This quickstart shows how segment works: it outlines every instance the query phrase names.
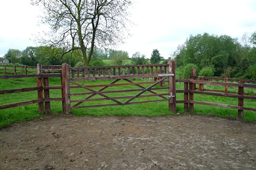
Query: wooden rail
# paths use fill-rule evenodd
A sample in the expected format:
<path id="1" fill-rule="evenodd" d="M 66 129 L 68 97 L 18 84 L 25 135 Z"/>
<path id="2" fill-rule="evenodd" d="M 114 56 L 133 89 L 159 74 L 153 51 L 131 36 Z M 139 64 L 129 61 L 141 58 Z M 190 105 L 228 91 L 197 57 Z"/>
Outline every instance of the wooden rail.
<path id="1" fill-rule="evenodd" d="M 256 100 L 256 96 L 252 96 L 256 94 L 254 93 L 245 93 L 243 89 L 248 88 L 256 89 L 256 84 L 245 84 L 248 83 L 256 83 L 256 81 L 254 80 L 247 80 L 235 79 L 225 78 L 203 77 L 196 77 L 196 70 L 192 68 L 191 73 L 191 78 L 189 81 L 189 87 L 190 87 L 188 92 L 190 96 L 188 102 L 190 106 L 190 111 L 194 111 L 194 104 L 199 104 L 213 106 L 228 108 L 237 109 L 238 111 L 238 117 L 242 119 L 244 112 L 243 114 L 243 110 L 256 111 L 256 108 L 252 108 L 244 107 L 244 99 L 247 99 Z M 199 94 L 215 96 L 219 96 L 237 98 L 238 100 L 238 104 L 239 105 L 235 106 L 224 104 L 219 104 L 201 101 L 195 101 L 194 99 L 194 95 L 195 93 Z M 220 86 L 224 87 L 224 90 L 219 90 L 205 89 L 203 85 Z M 228 91 L 228 87 L 237 87 L 237 92 L 232 91 L 232 92 Z M 196 84 L 198 84 L 198 88 L 196 88 Z M 210 80 L 216 80 L 214 81 L 208 81 Z M 234 83 L 234 82 L 238 82 L 239 83 Z M 195 79 L 198 78 L 198 80 Z"/>
<path id="2" fill-rule="evenodd" d="M 83 77 L 84 78 L 80 80 L 87 80 L 112 79 L 116 79 L 120 78 L 121 79 L 125 77 L 136 78 L 144 78 L 155 77 L 159 74 L 159 70 L 163 73 L 167 73 L 168 64 L 156 64 L 152 65 L 136 65 L 116 66 L 106 66 L 90 67 L 70 68 L 70 77 L 75 78 L 79 78 Z M 79 80 L 79 79 L 74 79 L 75 81 Z"/>
<path id="3" fill-rule="evenodd" d="M 0 95 L 5 94 L 17 93 L 30 92 L 32 91 L 37 92 L 38 96 L 37 99 L 15 103 L 0 105 L 0 109 L 4 109 L 21 106 L 37 103 L 39 104 L 39 112 L 42 113 L 50 113 L 51 111 L 50 105 L 50 101 L 61 101 L 64 99 L 62 98 L 50 98 L 50 94 L 49 90 L 52 89 L 60 89 L 63 87 L 61 86 L 49 86 L 49 77 L 61 77 L 61 75 L 46 74 L 42 75 L 38 74 L 39 75 L 10 75 L 0 76 L 0 80 L 7 79 L 11 79 L 30 78 L 35 78 L 37 79 L 37 83 L 36 87 L 32 87 L 15 89 L 0 90 Z"/>
<path id="4" fill-rule="evenodd" d="M 160 69 L 162 73 L 171 73 L 175 74 L 175 65 L 170 63 L 163 65 L 159 64 L 155 65 L 140 65 L 96 67 L 71 68 L 65 64 L 61 66 L 48 66 L 38 65 L 36 75 L 10 75 L 0 76 L 0 79 L 33 78 L 37 78 L 37 85 L 33 87 L 12 89 L 0 90 L 0 95 L 14 93 L 19 93 L 35 91 L 37 94 L 37 99 L 17 103 L 13 103 L 0 106 L 0 109 L 4 109 L 19 106 L 35 103 L 38 103 L 40 113 L 50 113 L 51 109 L 51 101 L 62 101 L 63 112 L 70 113 L 72 108 L 83 108 L 105 106 L 114 106 L 126 104 L 133 104 L 153 102 L 164 101 L 168 101 L 170 110 L 174 112 L 176 111 L 176 103 L 184 103 L 184 111 L 194 111 L 194 105 L 205 105 L 228 108 L 237 109 L 238 111 L 238 117 L 243 118 L 243 110 L 256 111 L 256 108 L 244 107 L 244 99 L 256 100 L 256 94 L 251 92 L 249 94 L 245 89 L 256 89 L 256 80 L 245 80 L 225 78 L 197 77 L 195 69 L 192 69 L 190 79 L 186 78 L 182 79 L 181 76 L 177 79 L 168 79 L 167 81 L 172 87 L 176 85 L 176 82 L 180 83 L 184 83 L 184 90 L 173 90 L 168 87 L 153 87 L 156 83 L 151 79 L 145 82 L 134 82 L 130 79 L 139 78 L 152 78 L 158 76 L 158 72 Z M 194 94 L 228 97 L 229 98 L 237 98 L 237 105 L 220 104 L 203 101 L 197 101 Z M 139 92 L 135 97 L 142 98 L 155 97 L 160 98 L 147 101 L 131 101 L 134 97 L 133 95 L 110 97 L 106 95 L 113 93 L 128 93 L 130 92 Z M 107 84 L 82 85 L 78 83 L 79 81 L 96 80 L 106 80 L 109 79 L 114 79 L 113 83 Z M 106 100 L 111 100 L 115 104 L 99 104 L 91 106 L 80 106 L 80 103 L 86 101 L 91 102 L 96 101 L 100 102 Z M 50 98 L 50 89 L 61 89 L 61 98 Z M 60 77 L 61 81 L 59 86 L 49 86 L 49 79 L 52 77 Z M 126 86 L 133 85 L 138 87 L 134 89 L 112 90 L 106 90 L 110 87 L 121 86 Z M 69 93 L 68 90 L 76 88 L 83 88 L 87 90 L 87 92 L 83 92 Z M 71 100 L 70 96 L 89 95 L 89 97 L 82 99 Z M 223 90 L 207 89 L 205 85 L 223 87 Z M 185 98 L 182 100 L 176 100 L 176 94 L 183 93 Z M 57 74 L 46 74 L 47 70 L 57 70 L 50 73 L 59 73 Z M 153 84 L 147 89 L 143 86 L 143 84 Z M 102 98 L 92 98 L 97 94 L 102 95 Z M 101 89 L 97 91 L 90 89 L 96 87 L 101 87 Z M 118 101 L 121 99 L 127 99 L 127 101 L 123 103 Z M 157 90 L 163 90 L 164 88 L 166 92 L 157 93 Z M 127 82 L 116 83 L 121 79 L 125 80 Z M 150 94 L 143 94 L 146 90 Z M 232 87 L 232 91 L 228 90 Z M 69 105 L 73 102 L 73 106 Z"/>
<path id="5" fill-rule="evenodd" d="M 25 66 L 7 65 L 0 65 L 0 74 L 9 75 L 7 74 L 12 75 L 21 75 L 26 74 L 24 75 L 31 74 L 35 74 L 37 73 L 36 68 L 36 67 Z"/>

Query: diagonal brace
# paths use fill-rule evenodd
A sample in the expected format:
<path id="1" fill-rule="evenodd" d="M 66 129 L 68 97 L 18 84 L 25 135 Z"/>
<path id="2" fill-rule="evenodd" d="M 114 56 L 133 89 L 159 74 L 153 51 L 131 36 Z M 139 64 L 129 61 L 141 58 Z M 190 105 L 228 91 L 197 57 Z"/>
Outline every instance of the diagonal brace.
<path id="1" fill-rule="evenodd" d="M 75 107 L 81 104 L 87 100 L 91 98 L 97 94 L 98 93 L 94 93 L 84 99 L 83 101 L 79 102 L 73 106 L 75 106 Z M 108 88 L 110 86 L 107 85 L 105 86 L 99 90 L 100 92 Z M 115 84 L 117 82 L 121 80 L 119 79 L 116 80 L 109 84 L 112 85 L 110 84 Z M 81 86 L 80 85 L 80 87 L 81 87 Z"/>
<path id="2" fill-rule="evenodd" d="M 146 88 L 138 84 L 134 83 L 135 86 L 136 84 L 136 86 L 141 88 L 144 89 Z M 159 94 L 151 90 L 147 90 L 151 93 L 154 94 Z M 157 95 L 160 97 L 164 99 L 168 99 L 162 95 Z M 133 83 L 131 80 L 125 79 L 124 80 L 128 82 Z"/>
<path id="3" fill-rule="evenodd" d="M 104 97 L 109 100 L 111 100 L 119 104 L 119 105 L 123 105 L 124 104 L 118 101 L 103 94 L 99 91 L 96 91 L 91 89 L 86 86 L 81 85 L 81 84 L 74 82 L 76 81 L 71 81 L 70 79 L 70 82 L 76 85 L 78 85 L 78 86 L 93 92 L 94 94 L 98 94 Z"/>
<path id="4" fill-rule="evenodd" d="M 155 86 L 166 79 L 168 77 L 163 77 L 163 78 L 149 87 L 145 89 L 136 95 L 125 102 L 124 105 L 127 104 L 134 99 L 138 97 L 145 92 L 149 90 L 153 87 Z"/>

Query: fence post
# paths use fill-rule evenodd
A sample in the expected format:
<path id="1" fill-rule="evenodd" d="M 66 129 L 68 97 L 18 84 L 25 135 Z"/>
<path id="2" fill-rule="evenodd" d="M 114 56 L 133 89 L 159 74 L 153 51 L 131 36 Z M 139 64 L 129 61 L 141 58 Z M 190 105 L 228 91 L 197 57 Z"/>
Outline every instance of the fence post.
<path id="1" fill-rule="evenodd" d="M 176 113 L 177 112 L 176 107 L 176 86 L 175 71 L 175 61 L 173 60 L 171 60 L 167 63 L 169 64 L 168 73 L 170 74 L 174 74 L 174 76 L 170 76 L 168 77 L 169 81 L 169 110 L 174 113 Z"/>
<path id="2" fill-rule="evenodd" d="M 198 86 L 199 90 L 200 91 L 204 91 L 204 84 L 199 84 L 199 88 Z M 204 80 L 204 77 L 200 76 L 199 75 L 198 80 Z"/>
<path id="3" fill-rule="evenodd" d="M 43 88 L 42 77 L 38 78 L 37 79 L 37 87 L 40 87 L 41 89 L 37 91 L 38 97 L 39 100 L 43 100 L 42 101 L 38 103 L 39 107 L 39 112 L 43 114 L 44 113 L 44 109 L 43 94 Z M 40 75 L 41 74 L 40 69 L 41 71 L 41 67 L 42 65 L 41 64 L 37 64 L 37 75 Z"/>
<path id="4" fill-rule="evenodd" d="M 229 86 L 225 85 L 225 94 L 228 94 L 228 87 Z M 229 82 L 228 81 L 228 78 L 225 78 L 225 83 Z"/>
<path id="5" fill-rule="evenodd" d="M 6 75 L 7 74 L 6 69 L 6 65 L 4 65 L 4 74 Z"/>
<path id="6" fill-rule="evenodd" d="M 240 98 L 238 98 L 238 106 L 243 107 L 240 109 L 238 109 L 238 116 L 239 118 L 243 118 L 243 112 L 244 100 L 243 95 L 244 97 L 244 88 L 242 83 L 240 83 L 238 89 L 238 94 L 243 96 Z"/>
<path id="7" fill-rule="evenodd" d="M 188 82 L 185 82 L 184 80 L 184 111 L 187 112 L 188 110 Z M 186 79 L 186 77 L 184 74 L 184 79 Z"/>
<path id="8" fill-rule="evenodd" d="M 62 66 L 62 96 L 63 100 L 62 105 L 64 113 L 69 114 L 71 112 L 70 107 L 70 98 L 69 94 L 70 94 L 69 82 L 68 78 L 69 80 L 69 65 L 65 63 L 63 63 Z"/>
<path id="9" fill-rule="evenodd" d="M 27 66 L 25 66 L 25 73 L 27 76 Z"/>
<path id="10" fill-rule="evenodd" d="M 194 92 L 193 91 L 195 90 L 196 84 L 191 82 L 189 84 L 189 89 L 190 91 L 189 96 L 189 100 L 192 101 L 194 100 Z M 197 69 L 193 68 L 191 70 L 191 79 L 195 80 L 196 74 L 196 70 Z M 193 113 L 194 109 L 194 103 L 189 102 L 191 103 L 189 103 L 190 107 L 190 111 L 192 111 Z"/>
<path id="11" fill-rule="evenodd" d="M 16 72 L 16 64 L 14 67 L 14 75 L 18 74 Z"/>
<path id="12" fill-rule="evenodd" d="M 46 113 L 51 113 L 50 101 L 45 101 L 45 107 Z M 49 89 L 44 89 L 44 97 L 45 99 L 49 99 L 50 98 L 50 94 Z M 43 81 L 44 85 L 44 88 L 49 86 L 49 78 L 48 77 L 44 77 Z"/>

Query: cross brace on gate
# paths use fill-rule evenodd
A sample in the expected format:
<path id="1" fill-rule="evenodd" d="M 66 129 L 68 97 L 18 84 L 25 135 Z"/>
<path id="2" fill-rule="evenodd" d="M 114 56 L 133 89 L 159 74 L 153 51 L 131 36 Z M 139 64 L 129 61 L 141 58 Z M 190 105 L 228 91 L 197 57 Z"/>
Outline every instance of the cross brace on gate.
<path id="1" fill-rule="evenodd" d="M 74 94 L 70 94 L 69 89 L 68 90 L 69 101 L 67 102 L 65 98 L 64 102 L 69 104 L 69 108 L 67 107 L 65 111 L 66 113 L 70 113 L 71 109 L 80 108 L 94 107 L 107 106 L 126 105 L 129 104 L 146 103 L 150 102 L 167 101 L 169 102 L 169 107 L 170 111 L 176 113 L 176 96 L 175 65 L 174 61 L 171 61 L 167 64 L 169 64 L 168 74 L 158 74 L 158 75 L 161 79 L 153 84 L 146 88 L 139 84 L 147 84 L 151 82 L 142 82 L 138 83 L 134 82 L 127 78 L 120 78 L 115 80 L 109 84 L 105 85 L 83 85 L 70 78 L 67 81 L 67 88 L 70 88 L 69 87 L 69 83 L 75 84 L 76 85 L 81 88 L 83 88 L 91 92 L 86 93 L 79 93 L 79 95 L 84 94 L 90 95 L 84 99 L 70 101 L 70 95 L 76 95 Z M 169 92 L 160 94 L 153 91 L 151 89 L 158 84 L 162 82 L 168 78 L 169 90 Z M 119 86 L 121 85 L 134 85 L 140 88 L 142 91 L 138 89 L 129 90 L 115 91 L 103 91 L 105 90 L 109 87 L 114 86 Z M 131 92 L 133 91 L 140 91 L 139 93 L 133 96 L 117 97 L 112 97 L 105 95 L 106 93 L 125 92 Z M 109 100 L 114 102 L 114 104 L 95 105 L 87 106 L 79 106 L 83 103 L 87 101 L 101 101 L 103 100 Z M 135 99 L 139 97 L 149 97 L 152 96 L 157 96 L 163 99 L 159 100 L 153 100 L 147 101 L 131 102 Z M 121 80 L 125 80 L 129 83 L 115 84 Z M 94 90 L 90 87 L 101 87 L 99 86 L 104 86 L 100 89 L 98 90 Z M 128 97 L 128 100 L 124 102 L 118 101 L 118 99 L 127 99 Z M 100 96 L 104 98 L 96 98 L 92 99 L 95 95 L 99 95 Z M 70 102 L 76 102 L 76 104 L 72 106 L 71 107 Z M 141 95 L 146 92 L 152 93 L 148 95 Z M 163 96 L 168 94 L 168 97 Z M 156 89 L 160 89 L 162 88 L 158 88 Z"/>
<path id="2" fill-rule="evenodd" d="M 163 81 L 170 76 L 174 76 L 174 74 L 160 74 L 157 76 L 162 77 L 161 79 L 150 86 L 146 88 L 142 86 L 139 84 L 135 83 L 128 79 L 123 79 L 131 84 L 133 84 L 142 89 L 143 90 L 134 96 L 130 97 L 127 101 L 123 102 L 123 103 L 117 100 L 113 97 L 109 97 L 109 96 L 103 94 L 103 90 L 107 89 L 108 87 L 112 86 L 116 83 L 122 79 L 117 79 L 108 85 L 106 85 L 102 88 L 100 90 L 96 91 L 90 88 L 85 85 L 82 85 L 74 81 L 70 80 L 70 82 L 80 87 L 90 91 L 92 92 L 92 94 L 84 99 L 85 100 L 80 100 L 79 102 L 72 106 L 72 108 L 82 108 L 83 106 L 80 107 L 78 106 L 84 102 L 88 101 L 94 96 L 98 94 L 106 99 L 110 100 L 118 104 L 115 105 L 126 105 L 136 98 L 137 98 L 147 91 L 153 94 L 155 95 L 153 96 L 158 96 L 162 98 L 166 101 L 171 100 L 171 98 L 176 97 L 171 94 L 172 95 L 167 97 L 169 98 L 164 97 L 164 96 L 153 91 L 151 89 L 155 86 Z"/>

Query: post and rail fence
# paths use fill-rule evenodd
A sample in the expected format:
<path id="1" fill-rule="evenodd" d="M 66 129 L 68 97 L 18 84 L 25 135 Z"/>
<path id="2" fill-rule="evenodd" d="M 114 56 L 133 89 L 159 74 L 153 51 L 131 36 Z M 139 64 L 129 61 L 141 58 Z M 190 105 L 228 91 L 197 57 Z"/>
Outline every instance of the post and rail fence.
<path id="1" fill-rule="evenodd" d="M 28 66 L 12 65 L 4 65 L 0 64 L 0 76 L 1 74 L 8 75 L 22 75 L 35 74 L 37 73 L 36 70 L 37 67 Z"/>
<path id="2" fill-rule="evenodd" d="M 169 105 L 169 110 L 176 114 L 176 105 L 180 103 L 184 104 L 184 110 L 192 112 L 194 111 L 194 105 L 206 105 L 213 106 L 236 109 L 238 110 L 238 117 L 243 118 L 243 110 L 256 111 L 256 108 L 244 107 L 244 99 L 256 100 L 256 94 L 252 93 L 245 93 L 245 88 L 249 88 L 256 89 L 256 81 L 235 79 L 203 77 L 197 77 L 195 68 L 191 70 L 191 75 L 189 79 L 175 78 L 175 61 L 171 61 L 167 64 L 143 65 L 111 66 L 89 67 L 72 68 L 67 64 L 62 64 L 62 66 L 46 66 L 39 64 L 37 66 L 37 75 L 10 75 L 0 76 L 0 79 L 23 78 L 36 78 L 37 82 L 36 87 L 18 89 L 0 90 L 0 95 L 3 94 L 32 91 L 37 91 L 37 99 L 18 103 L 0 105 L 0 109 L 4 109 L 19 106 L 35 103 L 38 103 L 40 113 L 51 113 L 51 101 L 57 101 L 62 102 L 62 108 L 65 113 L 70 113 L 72 109 L 93 107 L 114 106 L 130 104 L 134 104 L 154 102 L 167 101 Z M 214 103 L 196 100 L 194 94 L 229 97 L 230 98 L 238 98 L 238 102 L 237 106 L 224 104 Z M 127 85 L 133 85 L 139 88 L 131 90 L 105 91 L 107 88 L 115 86 L 125 86 Z M 86 85 L 79 83 L 82 81 L 92 81 L 102 80 L 114 80 L 109 84 Z M 103 101 L 106 100 L 113 102 L 112 104 L 91 105 L 87 106 L 81 105 L 85 102 L 98 101 Z M 126 93 L 131 92 L 138 92 L 137 94 L 132 96 L 112 97 L 107 96 L 107 94 L 114 93 Z M 57 77 L 61 78 L 60 86 L 49 86 L 49 77 Z M 61 98 L 50 98 L 50 89 L 61 89 Z M 141 101 L 132 101 L 137 98 L 147 98 L 152 96 L 161 98 L 157 100 Z M 157 77 L 156 81 L 139 82 L 135 82 L 131 79 L 154 78 Z M 207 89 L 205 85 L 216 86 L 221 86 L 225 88 L 222 90 L 217 90 Z M 87 90 L 88 92 L 71 93 L 69 89 L 78 88 Z M 176 90 L 176 82 L 184 83 L 184 90 Z M 88 95 L 84 99 L 76 100 L 70 98 L 77 95 Z M 163 81 L 168 82 L 168 87 L 156 87 L 156 85 L 162 83 Z M 180 93 L 184 94 L 184 100 L 177 100 L 176 95 Z M 228 91 L 228 87 L 236 87 L 238 91 Z M 162 90 L 166 89 L 166 93 L 156 93 L 157 90 Z M 93 87 L 101 87 L 101 90 L 94 90 Z M 152 84 L 146 88 L 141 84 Z M 92 97 L 98 95 L 102 98 L 94 98 Z M 127 83 L 116 83 L 121 80 Z M 127 99 L 125 102 L 119 100 L 121 100 Z M 151 93 L 145 95 L 145 92 Z"/>

